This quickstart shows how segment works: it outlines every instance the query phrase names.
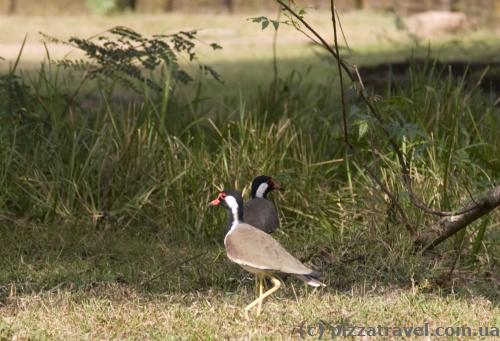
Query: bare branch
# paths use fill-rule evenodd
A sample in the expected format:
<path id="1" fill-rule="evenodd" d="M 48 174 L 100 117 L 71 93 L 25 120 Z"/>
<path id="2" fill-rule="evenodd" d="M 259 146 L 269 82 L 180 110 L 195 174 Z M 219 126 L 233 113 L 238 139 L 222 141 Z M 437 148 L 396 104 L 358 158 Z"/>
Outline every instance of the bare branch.
<path id="1" fill-rule="evenodd" d="M 405 226 L 411 235 L 414 236 L 416 232 L 416 227 L 410 224 L 406 215 L 395 196 L 379 178 L 371 168 L 361 162 L 355 149 L 351 144 L 348 137 L 347 115 L 345 99 L 343 72 L 341 66 L 341 58 L 336 58 L 337 62 L 341 95 L 342 113 L 343 121 L 344 141 L 352 155 L 354 159 L 358 164 L 363 165 L 367 172 L 374 182 L 376 182 L 383 192 L 388 196 L 398 212 Z M 333 28 L 335 49 L 336 55 L 340 56 L 338 44 L 337 23 L 338 16 L 336 16 L 336 10 L 334 0 L 330 0 L 331 8 L 331 15 Z M 355 68 L 356 72 L 357 68 Z"/>
<path id="2" fill-rule="evenodd" d="M 337 62 L 339 78 L 340 86 L 341 99 L 342 109 L 343 125 L 344 133 L 344 139 L 346 144 L 351 147 L 348 138 L 347 118 L 344 89 L 343 74 L 339 57 L 337 57 Z M 333 27 L 335 50 L 337 56 L 340 56 L 338 44 L 337 31 L 337 27 L 335 11 L 336 11 L 334 1 L 335 0 L 331 0 L 331 15 Z"/>
<path id="3" fill-rule="evenodd" d="M 461 210 L 462 213 L 444 217 L 434 224 L 430 226 L 427 232 L 421 235 L 415 240 L 415 244 L 424 251 L 430 250 L 451 236 L 467 226 L 476 220 L 492 211 L 494 209 L 500 206 L 500 185 L 492 189 L 480 198 L 470 202 Z"/>
<path id="4" fill-rule="evenodd" d="M 335 8 L 335 12 L 336 16 L 339 26 L 340 29 L 343 37 L 343 39 L 346 45 L 347 50 L 350 52 L 351 52 L 348 42 L 345 35 L 339 15 L 337 10 Z"/>

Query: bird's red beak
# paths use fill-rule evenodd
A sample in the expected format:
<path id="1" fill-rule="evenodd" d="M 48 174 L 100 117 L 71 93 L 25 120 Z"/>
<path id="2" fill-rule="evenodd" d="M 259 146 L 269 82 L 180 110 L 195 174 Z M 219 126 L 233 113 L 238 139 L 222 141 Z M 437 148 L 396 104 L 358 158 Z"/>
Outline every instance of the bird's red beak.
<path id="1" fill-rule="evenodd" d="M 209 204 L 209 206 L 218 206 L 225 197 L 227 195 L 223 192 L 220 192 L 216 199 L 212 200 Z"/>
<path id="2" fill-rule="evenodd" d="M 208 203 L 210 204 L 207 205 L 211 206 L 215 206 L 219 205 L 221 201 L 219 200 L 221 199 L 217 198 L 215 199 Z"/>

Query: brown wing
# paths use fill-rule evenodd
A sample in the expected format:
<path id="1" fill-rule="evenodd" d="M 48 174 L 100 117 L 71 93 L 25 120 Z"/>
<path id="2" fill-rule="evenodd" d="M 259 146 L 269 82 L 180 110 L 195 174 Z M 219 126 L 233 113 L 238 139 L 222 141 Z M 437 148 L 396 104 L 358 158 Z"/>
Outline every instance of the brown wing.
<path id="1" fill-rule="evenodd" d="M 237 264 L 244 265 L 260 269 L 276 271 L 293 274 L 299 274 L 303 275 L 315 272 L 305 266 L 287 251 L 274 239 L 266 233 L 247 224 L 243 223 L 233 229 L 225 238 L 225 244 L 228 257 Z"/>
<path id="2" fill-rule="evenodd" d="M 254 198 L 247 202 L 244 207 L 244 222 L 268 233 L 274 232 L 279 226 L 279 217 L 275 207 L 273 203 L 267 199 L 259 198 Z"/>

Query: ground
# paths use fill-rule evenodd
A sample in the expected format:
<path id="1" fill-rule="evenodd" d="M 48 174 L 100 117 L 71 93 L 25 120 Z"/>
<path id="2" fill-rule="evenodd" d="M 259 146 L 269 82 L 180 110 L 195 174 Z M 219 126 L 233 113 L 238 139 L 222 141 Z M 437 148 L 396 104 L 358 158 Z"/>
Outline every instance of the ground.
<path id="1" fill-rule="evenodd" d="M 163 232 L 148 231 L 146 227 L 133 231 L 62 226 L 15 224 L 4 221 L 0 229 L 2 238 L 8 246 L 0 252 L 2 269 L 0 311 L 0 335 L 3 339 L 32 340 L 101 339 L 266 339 L 314 339 L 320 324 L 367 327 L 420 327 L 428 323 L 430 332 L 439 327 L 470 327 L 473 333 L 481 327 L 499 327 L 500 310 L 494 288 L 499 286 L 495 275 L 480 275 L 461 269 L 450 282 L 437 284 L 432 277 L 414 279 L 414 274 L 405 275 L 405 271 L 414 272 L 416 277 L 424 273 L 438 271 L 432 268 L 433 257 L 428 258 L 429 263 L 420 265 L 405 261 L 377 259 L 368 262 L 360 258 L 322 260 L 327 288 L 313 289 L 289 277 L 283 279 L 284 287 L 265 301 L 261 317 L 255 318 L 251 312 L 249 322 L 244 319 L 243 308 L 255 298 L 253 278 L 228 260 L 220 243 L 184 245 L 170 241 L 167 229 Z M 290 251 L 303 260 L 309 250 L 303 250 L 302 239 L 290 240 L 285 227 L 274 236 L 286 244 Z M 408 339 L 422 339 L 412 334 Z M 398 261 L 401 267 L 389 264 Z M 330 339 L 327 330 L 323 339 Z M 336 250 L 331 253 L 336 256 L 341 250 Z M 363 252 L 356 249 L 346 252 Z"/>
<path id="2" fill-rule="evenodd" d="M 56 288 L 42 293 L 9 298 L 1 327 L 13 331 L 4 335 L 10 338 L 15 334 L 20 340 L 27 336 L 38 339 L 158 339 L 184 338 L 189 339 L 301 339 L 318 340 L 319 323 L 337 325 L 373 327 L 421 327 L 428 323 L 430 332 L 439 327 L 470 327 L 472 332 L 479 331 L 479 327 L 489 327 L 498 326 L 498 310 L 491 301 L 480 297 L 468 299 L 452 295 L 431 295 L 420 293 L 418 288 L 413 289 L 386 288 L 382 291 L 378 288 L 365 288 L 357 287 L 348 292 L 339 292 L 332 288 L 313 292 L 306 292 L 296 283 L 266 302 L 261 316 L 248 321 L 244 319 L 241 308 L 253 300 L 252 281 L 246 281 L 234 292 L 225 292 L 215 288 L 204 291 L 175 295 L 142 293 L 125 285 L 115 284 L 100 284 L 93 288 L 85 290 Z M 331 335 L 326 329 L 322 339 L 331 339 Z M 397 339 L 397 337 L 378 337 L 377 339 Z M 413 335 L 410 339 L 422 339 Z"/>

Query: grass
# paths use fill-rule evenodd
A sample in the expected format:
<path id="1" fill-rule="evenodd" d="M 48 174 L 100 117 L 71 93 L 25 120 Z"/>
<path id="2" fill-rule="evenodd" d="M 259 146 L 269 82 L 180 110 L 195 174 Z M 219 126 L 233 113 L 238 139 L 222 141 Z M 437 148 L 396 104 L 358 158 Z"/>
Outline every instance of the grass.
<path id="1" fill-rule="evenodd" d="M 408 234 L 390 202 L 366 174 L 363 166 L 353 162 L 343 145 L 334 74 L 330 65 L 313 58 L 301 39 L 279 46 L 279 53 L 288 56 L 289 63 L 280 59 L 281 74 L 276 95 L 271 97 L 269 48 L 255 49 L 258 40 L 227 39 L 223 58 L 200 57 L 216 64 L 230 80 L 215 88 L 204 79 L 181 91 L 172 92 L 167 109 L 161 107 L 161 99 L 146 91 L 133 98 L 121 97 L 106 84 L 93 84 L 65 111 L 78 75 L 45 64 L 31 72 L 17 72 L 20 78 L 7 75 L 0 79 L 0 241 L 0 339 L 144 339 L 299 338 L 296 328 L 302 322 L 313 324 L 321 319 L 336 324 L 404 326 L 428 323 L 432 326 L 499 326 L 499 215 L 497 211 L 439 247 L 432 255 L 414 254 Z M 449 209 L 469 200 L 469 194 L 485 191 L 500 175 L 499 110 L 488 93 L 429 64 L 422 69 L 412 68 L 408 82 L 389 87 L 377 104 L 387 122 L 386 127 L 412 158 L 411 169 L 418 195 L 434 207 Z M 275 176 L 288 190 L 272 195 L 279 208 L 283 228 L 274 235 L 298 258 L 323 270 L 327 288 L 314 291 L 286 278 L 286 288 L 265 302 L 262 318 L 244 322 L 241 309 L 254 298 L 252 278 L 226 259 L 222 243 L 226 218 L 223 211 L 206 207 L 220 188 L 233 187 L 248 193 L 251 178 L 263 173 Z M 395 193 L 411 221 L 421 231 L 435 219 L 412 207 L 402 188 L 398 166 L 377 125 L 354 98 L 348 103 L 351 139 L 367 165 L 376 163 L 379 178 Z M 227 25 L 240 35 L 263 37 L 256 26 L 241 23 L 240 17 L 219 16 L 205 23 L 210 29 Z M 390 23 L 389 17 L 371 13 L 347 14 L 344 29 L 357 28 L 357 21 L 373 16 L 374 25 Z M 34 66 L 26 61 L 39 59 L 27 49 L 19 68 L 26 70 Z M 91 19 L 105 27 L 134 18 Z M 370 44 L 359 36 L 359 51 L 365 46 L 367 59 L 373 59 Z M 155 31 L 164 17 L 151 17 L 146 30 Z M 101 30 L 100 25 L 78 25 L 78 19 L 71 28 Z M 169 25 L 181 28 L 181 17 L 172 16 Z M 312 70 L 308 73 L 295 66 L 311 62 Z M 312 16 L 326 28 L 325 15 Z M 22 38 L 20 33 L 11 33 L 12 42 Z M 194 15 L 188 27 L 202 20 Z M 241 87 L 232 86 L 239 79 Z"/>
<path id="2" fill-rule="evenodd" d="M 417 326 L 427 322 L 434 328 L 441 326 L 498 326 L 498 307 L 496 299 L 488 295 L 488 290 L 475 291 L 488 279 L 473 278 L 463 269 L 448 288 L 437 285 L 428 279 L 415 282 L 414 276 L 420 276 L 428 265 L 410 265 L 407 256 L 399 268 L 387 258 L 384 268 L 380 268 L 384 263 L 382 259 L 350 262 L 335 259 L 327 266 L 329 289 L 312 291 L 289 279 L 286 288 L 265 303 L 262 317 L 249 323 L 243 319 L 241 308 L 253 299 L 253 279 L 225 259 L 222 247 L 210 244 L 202 246 L 173 244 L 168 233 L 109 229 L 104 231 L 82 226 L 29 226 L 25 223 L 12 227 L 11 233 L 2 235 L 7 244 L 23 248 L 8 257 L 2 255 L 3 277 L 7 274 L 13 278 L 2 279 L 4 293 L 0 331 L 3 338 L 60 339 L 74 338 L 109 339 L 161 339 L 177 337 L 196 339 L 244 338 L 249 337 L 298 338 L 297 328 L 302 322 L 313 325 L 319 320 L 363 326 Z M 189 263 L 181 264 L 181 258 L 199 254 L 201 249 L 203 254 Z M 405 271 L 418 271 L 402 279 L 396 278 Z M 290 248 L 300 255 L 300 245 Z M 291 241 L 288 246 L 301 243 Z"/>
<path id="3" fill-rule="evenodd" d="M 177 338 L 214 340 L 223 338 L 240 339 L 252 338 L 301 339 L 299 329 L 301 324 L 314 326 L 319 319 L 333 323 L 363 326 L 418 326 L 428 322 L 432 329 L 442 326 L 460 327 L 466 325 L 477 330 L 481 326 L 498 326 L 498 312 L 487 299 L 469 300 L 452 296 L 431 295 L 394 289 L 384 294 L 354 290 L 350 293 L 312 293 L 302 294 L 298 303 L 290 290 L 282 293 L 266 304 L 266 310 L 262 318 L 248 322 L 241 318 L 240 307 L 251 299 L 250 293 L 226 293 L 212 290 L 173 296 L 142 293 L 121 284 L 103 284 L 87 290 L 62 290 L 15 299 L 17 308 L 7 308 L 18 316 L 4 321 L 4 327 L 20 330 L 30 330 L 29 334 L 18 333 L 18 338 L 29 335 L 38 339 L 88 338 L 93 339 L 170 339 Z M 309 335 L 313 335 L 318 330 L 312 330 Z M 307 339 L 316 339 L 305 334 Z M 272 316 L 272 324 L 267 320 Z M 326 332 L 323 338 L 329 338 Z"/>

